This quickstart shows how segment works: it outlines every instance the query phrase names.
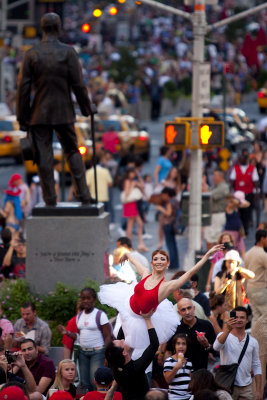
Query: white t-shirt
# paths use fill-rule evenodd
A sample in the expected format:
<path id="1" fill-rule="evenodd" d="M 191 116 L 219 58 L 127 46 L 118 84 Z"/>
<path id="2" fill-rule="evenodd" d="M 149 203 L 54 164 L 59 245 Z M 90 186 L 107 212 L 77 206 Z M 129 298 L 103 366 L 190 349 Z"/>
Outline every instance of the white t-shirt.
<path id="1" fill-rule="evenodd" d="M 90 348 L 99 347 L 104 345 L 104 341 L 102 333 L 98 328 L 96 322 L 96 315 L 99 310 L 95 307 L 91 313 L 87 314 L 83 311 L 78 320 L 77 325 L 78 329 L 80 332 L 80 346 L 86 348 Z M 109 323 L 107 315 L 102 311 L 100 318 L 100 324 L 101 326 Z"/>

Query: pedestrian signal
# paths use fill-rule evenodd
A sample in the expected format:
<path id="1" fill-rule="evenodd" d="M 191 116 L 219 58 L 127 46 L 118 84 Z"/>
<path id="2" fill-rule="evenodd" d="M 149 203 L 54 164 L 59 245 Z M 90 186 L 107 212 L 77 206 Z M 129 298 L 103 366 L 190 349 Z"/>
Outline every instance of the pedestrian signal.
<path id="1" fill-rule="evenodd" d="M 166 146 L 174 146 L 177 150 L 182 149 L 189 147 L 190 143 L 190 135 L 191 131 L 190 128 L 190 124 L 187 122 L 180 123 L 172 122 L 165 122 L 164 133 L 164 142 Z"/>
<path id="2" fill-rule="evenodd" d="M 199 144 L 202 149 L 216 147 L 223 147 L 224 145 L 224 123 L 220 121 L 216 122 L 208 123 L 199 123 Z"/>

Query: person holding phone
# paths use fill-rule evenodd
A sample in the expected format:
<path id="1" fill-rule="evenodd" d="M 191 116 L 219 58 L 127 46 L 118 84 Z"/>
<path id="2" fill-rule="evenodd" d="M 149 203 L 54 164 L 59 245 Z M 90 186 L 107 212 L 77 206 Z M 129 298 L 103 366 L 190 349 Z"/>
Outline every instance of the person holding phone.
<path id="1" fill-rule="evenodd" d="M 250 336 L 247 348 L 237 370 L 234 386 L 234 390 L 232 396 L 234 400 L 240 400 L 244 399 L 249 400 L 262 400 L 261 385 L 262 376 L 260 360 L 259 358 L 258 343 L 256 339 Z M 236 363 L 238 359 L 247 338 L 247 334 L 245 330 L 248 319 L 248 312 L 246 308 L 238 305 L 232 312 L 231 317 L 228 321 L 223 331 L 219 333 L 212 347 L 217 351 L 220 351 L 220 356 L 221 364 L 226 365 Z M 255 379 L 255 393 L 253 389 L 251 369 Z"/>

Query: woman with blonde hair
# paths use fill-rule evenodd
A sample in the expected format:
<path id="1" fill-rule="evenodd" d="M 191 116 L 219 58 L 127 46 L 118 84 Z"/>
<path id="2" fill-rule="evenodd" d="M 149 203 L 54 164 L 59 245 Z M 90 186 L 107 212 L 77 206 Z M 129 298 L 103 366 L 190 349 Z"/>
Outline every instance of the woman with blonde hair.
<path id="1" fill-rule="evenodd" d="M 74 400 L 76 397 L 76 388 L 74 384 L 75 379 L 76 375 L 76 369 L 75 362 L 70 359 L 65 359 L 61 361 L 60 361 L 58 365 L 56 376 L 54 383 L 51 387 L 50 389 L 56 389 L 62 391 L 64 391 L 70 393 Z M 51 391 L 48 396 L 48 399 L 50 396 Z"/>

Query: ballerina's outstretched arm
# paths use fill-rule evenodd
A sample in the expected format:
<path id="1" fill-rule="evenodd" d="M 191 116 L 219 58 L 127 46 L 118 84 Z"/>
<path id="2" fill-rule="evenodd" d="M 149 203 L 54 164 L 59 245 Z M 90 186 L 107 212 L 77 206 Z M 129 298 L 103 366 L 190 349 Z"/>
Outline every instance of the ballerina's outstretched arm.
<path id="1" fill-rule="evenodd" d="M 135 266 L 135 267 L 137 271 L 141 276 L 142 279 L 151 274 L 151 271 L 147 268 L 142 265 L 142 263 L 133 256 L 132 256 L 130 252 L 129 253 L 125 253 L 120 259 L 120 263 L 123 264 L 123 262 L 128 261 Z"/>
<path id="2" fill-rule="evenodd" d="M 193 274 L 197 273 L 213 253 L 217 252 L 224 249 L 224 245 L 223 244 L 219 244 L 214 246 L 208 251 L 206 253 L 198 263 L 192 268 L 181 276 L 179 279 L 170 281 L 161 286 L 159 296 L 159 302 L 160 302 L 169 296 L 169 295 L 182 286 L 189 280 Z"/>

